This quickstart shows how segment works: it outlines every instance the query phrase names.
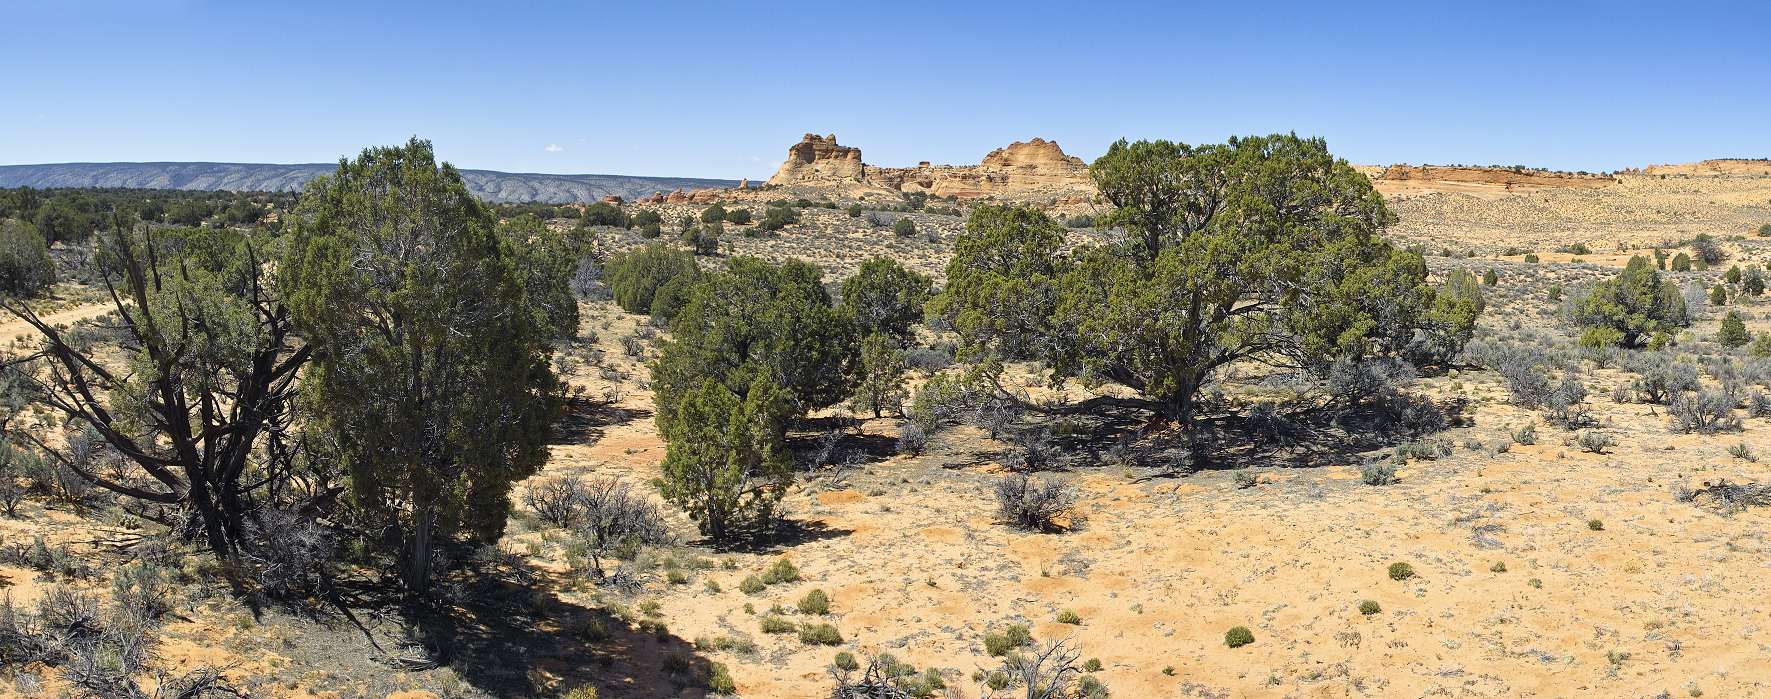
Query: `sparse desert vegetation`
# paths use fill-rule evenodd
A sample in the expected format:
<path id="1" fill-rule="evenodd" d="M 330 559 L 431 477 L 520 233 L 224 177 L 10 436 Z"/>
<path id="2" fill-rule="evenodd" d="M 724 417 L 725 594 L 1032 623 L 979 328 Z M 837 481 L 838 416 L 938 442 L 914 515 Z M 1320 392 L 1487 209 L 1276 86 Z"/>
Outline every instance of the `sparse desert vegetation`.
<path id="1" fill-rule="evenodd" d="M 1208 145 L 1125 141 L 1080 170 L 1099 196 L 1061 203 L 792 183 L 574 206 L 486 205 L 420 141 L 364 151 L 299 196 L 0 191 L 0 306 L 9 312 L 0 457 L 0 681 L 18 695 L 135 696 L 931 696 L 1626 695 L 1646 686 L 1754 696 L 1770 681 L 1748 658 L 1762 643 L 1763 559 L 1771 496 L 1762 462 L 1771 406 L 1771 331 L 1763 277 L 1771 251 L 1755 221 L 1771 217 L 1771 175 L 1714 177 L 1620 173 L 1603 183 L 1500 194 L 1368 178 L 1312 139 L 1279 134 Z M 1617 237 L 1546 235 L 1545 214 L 1587 222 Z M 1684 229 L 1636 226 L 1667 211 L 1695 212 Z"/>

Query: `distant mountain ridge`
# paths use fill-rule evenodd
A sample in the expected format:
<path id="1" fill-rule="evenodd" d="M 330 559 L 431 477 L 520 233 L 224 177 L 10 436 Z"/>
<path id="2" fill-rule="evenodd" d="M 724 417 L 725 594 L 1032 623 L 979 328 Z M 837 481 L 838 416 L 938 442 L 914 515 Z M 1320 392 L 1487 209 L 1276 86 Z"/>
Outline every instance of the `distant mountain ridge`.
<path id="1" fill-rule="evenodd" d="M 0 165 L 0 187 L 83 187 L 247 191 L 299 191 L 308 180 L 336 171 L 337 164 L 265 164 L 193 162 L 136 162 L 132 163 L 68 163 L 20 165 Z M 472 193 L 491 202 L 534 202 L 551 203 L 594 202 L 611 195 L 630 200 L 660 192 L 735 187 L 740 181 L 719 179 L 587 174 L 508 173 L 488 170 L 460 170 Z"/>

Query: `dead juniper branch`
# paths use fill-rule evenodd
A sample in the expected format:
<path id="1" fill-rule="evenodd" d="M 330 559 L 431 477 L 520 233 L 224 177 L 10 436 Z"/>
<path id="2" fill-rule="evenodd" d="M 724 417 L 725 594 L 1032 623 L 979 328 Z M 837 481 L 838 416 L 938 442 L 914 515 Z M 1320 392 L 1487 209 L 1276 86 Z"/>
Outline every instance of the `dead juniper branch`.
<path id="1" fill-rule="evenodd" d="M 629 485 L 613 477 L 595 479 L 583 484 L 580 499 L 580 520 L 576 531 L 585 540 L 594 570 L 599 579 L 604 577 L 601 558 L 621 546 L 658 545 L 669 543 L 672 538 L 660 507 L 652 500 L 634 491 Z"/>
<path id="2" fill-rule="evenodd" d="M 586 488 L 582 479 L 574 475 L 554 479 L 530 485 L 524 495 L 524 502 L 541 520 L 556 527 L 569 528 L 576 526 L 583 515 Z"/>
<path id="3" fill-rule="evenodd" d="M 1106 688 L 1085 673 L 1079 664 L 1080 650 L 1068 639 L 1046 642 L 1032 651 L 1011 653 L 1005 658 L 999 669 L 991 673 L 981 696 L 985 699 L 1098 699 L 1107 696 Z"/>
<path id="4" fill-rule="evenodd" d="M 1683 502 L 1688 502 L 1705 507 L 1723 515 L 1732 515 L 1743 511 L 1751 507 L 1764 507 L 1771 506 L 1771 484 L 1736 484 L 1723 480 L 1696 490 L 1680 487 L 1675 489 L 1675 498 Z"/>
<path id="5" fill-rule="evenodd" d="M 830 667 L 828 672 L 837 683 L 831 694 L 831 699 L 912 699 L 912 694 L 901 687 L 895 661 L 882 662 L 881 656 L 870 654 L 865 668 L 859 669 L 859 677 L 852 661 L 845 667 L 840 662 Z"/>

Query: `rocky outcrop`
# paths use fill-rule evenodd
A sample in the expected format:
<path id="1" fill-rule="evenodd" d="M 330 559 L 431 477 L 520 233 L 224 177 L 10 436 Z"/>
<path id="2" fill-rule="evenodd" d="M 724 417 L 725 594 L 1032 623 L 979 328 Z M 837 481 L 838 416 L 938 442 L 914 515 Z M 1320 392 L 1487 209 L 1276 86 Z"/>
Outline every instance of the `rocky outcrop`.
<path id="1" fill-rule="evenodd" d="M 983 159 L 979 167 L 983 170 L 1020 172 L 1046 174 L 1086 175 L 1087 165 L 1082 159 L 1065 154 L 1056 142 L 1036 137 L 1026 142 L 1017 142 L 990 152 Z"/>
<path id="2" fill-rule="evenodd" d="M 1521 168 L 1456 167 L 1393 165 L 1384 170 L 1379 179 L 1400 181 L 1415 180 L 1450 182 L 1464 182 L 1510 186 L 1595 188 L 1609 186 L 1617 183 L 1617 179 L 1607 176 Z"/>
<path id="3" fill-rule="evenodd" d="M 1741 176 L 1758 177 L 1771 176 L 1771 159 L 1751 159 L 1730 158 L 1705 160 L 1693 163 L 1652 165 L 1640 170 L 1640 174 L 1651 175 L 1722 176 Z"/>
<path id="4" fill-rule="evenodd" d="M 768 184 L 782 185 L 823 181 L 861 181 L 865 168 L 859 148 L 839 145 L 834 134 L 823 136 L 807 133 L 800 142 L 788 148 L 788 156 L 775 175 L 768 180 Z"/>
<path id="5" fill-rule="evenodd" d="M 1387 197 L 1395 198 L 1434 193 L 1459 193 L 1482 197 L 1492 197 L 1551 189 L 1599 189 L 1618 184 L 1618 179 L 1608 175 L 1563 172 L 1543 169 L 1458 166 L 1408 165 L 1399 164 L 1386 167 L 1360 166 L 1359 170 L 1370 178 L 1376 190 Z"/>
<path id="6" fill-rule="evenodd" d="M 788 158 L 768 184 L 820 188 L 835 187 L 847 194 L 920 192 L 936 196 L 1014 200 L 1085 200 L 1095 193 L 1083 160 L 1064 153 L 1057 143 L 1037 138 L 993 150 L 976 166 L 932 165 L 925 161 L 908 168 L 873 167 L 862 162 L 860 148 L 838 145 L 834 135 L 821 137 L 807 133 L 802 141 L 789 148 Z"/>

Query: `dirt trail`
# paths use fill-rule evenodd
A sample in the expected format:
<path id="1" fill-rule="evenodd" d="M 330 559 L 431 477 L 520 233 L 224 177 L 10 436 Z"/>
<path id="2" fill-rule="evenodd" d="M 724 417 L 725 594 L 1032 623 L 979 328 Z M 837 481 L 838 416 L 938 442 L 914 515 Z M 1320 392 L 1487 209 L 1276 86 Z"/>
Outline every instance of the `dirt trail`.
<path id="1" fill-rule="evenodd" d="M 113 308 L 108 302 L 77 307 L 39 316 L 49 324 L 71 323 L 101 316 Z M 36 334 L 36 330 L 30 324 L 9 314 L 0 313 L 0 338 L 0 342 L 10 343 Z"/>

